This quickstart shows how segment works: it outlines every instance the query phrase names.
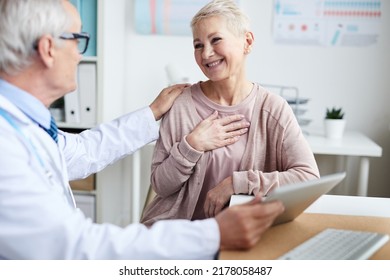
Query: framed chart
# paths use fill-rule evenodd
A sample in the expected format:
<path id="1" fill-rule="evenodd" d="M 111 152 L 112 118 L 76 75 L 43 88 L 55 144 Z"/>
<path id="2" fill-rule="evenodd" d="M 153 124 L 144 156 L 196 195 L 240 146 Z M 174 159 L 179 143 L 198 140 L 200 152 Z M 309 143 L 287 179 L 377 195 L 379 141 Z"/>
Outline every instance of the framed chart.
<path id="1" fill-rule="evenodd" d="M 205 5 L 211 1 L 209 0 L 135 0 L 135 5 L 134 9 L 135 17 L 135 26 L 136 30 L 139 34 L 150 35 L 168 35 L 191 36 L 191 32 L 190 23 L 193 16 Z"/>
<path id="2" fill-rule="evenodd" d="M 273 31 L 275 43 L 284 44 L 297 44 L 312 45 L 335 46 L 368 46 L 376 43 L 379 35 L 381 14 L 381 0 L 274 0 L 274 14 Z"/>

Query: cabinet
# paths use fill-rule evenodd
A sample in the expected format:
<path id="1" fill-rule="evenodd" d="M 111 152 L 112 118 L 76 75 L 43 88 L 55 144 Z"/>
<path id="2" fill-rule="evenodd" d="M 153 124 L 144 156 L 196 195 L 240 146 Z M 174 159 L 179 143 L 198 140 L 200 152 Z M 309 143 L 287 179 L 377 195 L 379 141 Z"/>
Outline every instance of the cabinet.
<path id="1" fill-rule="evenodd" d="M 126 50 L 130 47 L 127 41 L 129 13 L 132 3 L 126 0 L 116 0 L 113 6 L 112 1 L 96 0 L 71 0 L 72 3 L 94 2 L 96 6 L 95 18 L 96 40 L 96 55 L 85 55 L 80 65 L 95 65 L 96 69 L 95 123 L 79 122 L 71 122 L 64 117 L 63 122 L 57 123 L 62 130 L 78 132 L 104 122 L 109 121 L 129 111 L 126 107 L 126 100 L 131 93 L 126 91 L 125 82 L 127 78 L 126 73 Z M 77 205 L 84 208 L 86 212 L 95 208 L 95 221 L 99 223 L 109 223 L 124 226 L 132 222 L 131 209 L 132 163 L 132 157 L 128 157 L 108 167 L 93 176 L 93 190 L 74 190 Z M 87 31 L 85 22 L 83 17 L 83 31 Z M 92 200 L 94 208 L 89 207 Z"/>
<path id="2" fill-rule="evenodd" d="M 72 133 L 78 133 L 97 124 L 98 114 L 97 106 L 98 98 L 101 93 L 101 85 L 98 81 L 100 76 L 99 72 L 100 62 L 100 44 L 97 42 L 103 38 L 98 32 L 102 19 L 99 15 L 101 1 L 97 0 L 71 0 L 71 2 L 79 11 L 83 25 L 83 31 L 89 33 L 90 37 L 88 48 L 82 60 L 78 66 L 77 73 L 77 82 L 78 86 L 75 92 L 70 93 L 61 99 L 56 101 L 51 107 L 50 110 L 57 122 L 58 127 L 62 130 Z M 82 180 L 71 181 L 70 184 L 74 194 L 77 206 L 89 217 L 94 221 L 101 222 L 99 214 L 101 208 L 98 202 L 100 201 L 97 181 L 99 176 L 94 174 Z"/>
<path id="3" fill-rule="evenodd" d="M 109 5 L 109 1 L 99 0 L 70 0 L 79 9 L 93 13 L 86 17 L 84 13 L 80 12 L 83 24 L 83 31 L 90 33 L 91 39 L 87 52 L 84 56 L 78 68 L 78 87 L 79 91 L 76 96 L 84 93 L 86 88 L 90 90 L 87 94 L 72 100 L 65 98 L 56 102 L 51 110 L 53 115 L 57 118 L 58 127 L 62 130 L 73 133 L 78 133 L 85 129 L 93 127 L 101 122 L 108 121 L 123 113 L 121 105 L 123 101 L 123 90 L 115 90 L 116 85 L 122 85 L 121 81 L 117 79 L 114 69 L 121 71 L 123 60 L 117 57 L 123 57 L 123 52 L 108 56 L 105 61 L 105 54 L 112 51 L 110 44 L 119 45 L 119 50 L 124 47 L 120 43 L 116 44 L 115 40 L 123 38 L 112 35 L 112 30 L 120 30 L 125 28 L 123 22 L 110 19 L 106 26 L 105 20 L 106 14 L 114 16 L 119 13 L 112 9 L 121 9 L 124 15 L 123 6 Z M 94 175 L 80 181 L 75 181 L 71 183 L 77 206 L 88 216 L 98 223 L 111 223 L 119 225 L 130 223 L 128 209 L 122 205 L 127 205 L 129 199 L 123 188 L 124 183 L 122 174 L 123 162 L 119 162 Z M 74 100 L 78 100 L 79 111 L 77 116 L 72 116 L 67 110 Z M 82 110 L 89 116 L 81 115 Z M 82 106 L 89 102 L 92 106 Z M 92 5 L 87 10 L 87 4 Z M 90 19 L 95 20 L 92 25 Z M 83 71 L 88 75 L 81 75 Z M 89 25 L 92 30 L 87 30 Z"/>

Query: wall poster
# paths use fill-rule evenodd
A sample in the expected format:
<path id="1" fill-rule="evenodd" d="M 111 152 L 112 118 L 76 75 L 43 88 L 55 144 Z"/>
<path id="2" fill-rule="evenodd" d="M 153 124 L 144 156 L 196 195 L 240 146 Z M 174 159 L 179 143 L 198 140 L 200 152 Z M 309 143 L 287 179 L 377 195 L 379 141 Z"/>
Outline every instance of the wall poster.
<path id="1" fill-rule="evenodd" d="M 135 26 L 136 30 L 139 34 L 150 35 L 179 35 L 190 36 L 192 35 L 190 25 L 192 17 L 205 5 L 211 1 L 209 0 L 135 0 L 134 9 L 135 17 Z"/>
<path id="2" fill-rule="evenodd" d="M 368 46 L 376 43 L 380 33 L 381 5 L 381 0 L 274 0 L 274 9 L 273 34 L 275 43 L 282 44 L 318 45 L 329 46 Z"/>

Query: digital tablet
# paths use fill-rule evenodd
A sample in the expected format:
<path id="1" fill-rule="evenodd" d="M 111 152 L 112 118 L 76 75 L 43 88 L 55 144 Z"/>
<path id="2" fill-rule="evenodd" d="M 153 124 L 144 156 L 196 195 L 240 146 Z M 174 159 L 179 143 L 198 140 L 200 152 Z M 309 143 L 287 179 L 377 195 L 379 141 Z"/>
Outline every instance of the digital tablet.
<path id="1" fill-rule="evenodd" d="M 279 200 L 284 204 L 285 210 L 281 215 L 277 217 L 273 224 L 275 225 L 292 221 L 298 216 L 316 200 L 322 195 L 327 193 L 345 178 L 346 173 L 344 172 L 322 176 L 321 178 L 287 185 L 281 186 L 267 194 L 264 198 L 263 203 Z M 233 195 L 230 202 L 230 206 L 243 203 L 253 199 L 253 196 L 249 195 Z"/>

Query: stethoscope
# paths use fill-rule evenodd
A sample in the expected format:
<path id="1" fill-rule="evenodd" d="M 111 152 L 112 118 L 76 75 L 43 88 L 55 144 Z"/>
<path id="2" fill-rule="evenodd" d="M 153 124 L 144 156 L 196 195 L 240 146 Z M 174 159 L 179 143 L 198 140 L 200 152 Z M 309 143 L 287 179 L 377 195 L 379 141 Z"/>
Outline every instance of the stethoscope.
<path id="1" fill-rule="evenodd" d="M 1 108 L 0 109 L 0 116 L 2 116 L 17 132 L 20 135 L 28 149 L 35 157 L 38 161 L 42 168 L 46 177 L 47 177 L 50 182 L 53 182 L 53 176 L 52 172 L 48 169 L 44 162 L 42 158 L 39 154 L 36 147 L 29 137 L 24 133 L 23 132 L 8 112 Z M 67 186 L 65 187 L 68 201 L 72 206 L 76 208 L 76 205 L 74 197 L 69 185 L 65 185 Z"/>

